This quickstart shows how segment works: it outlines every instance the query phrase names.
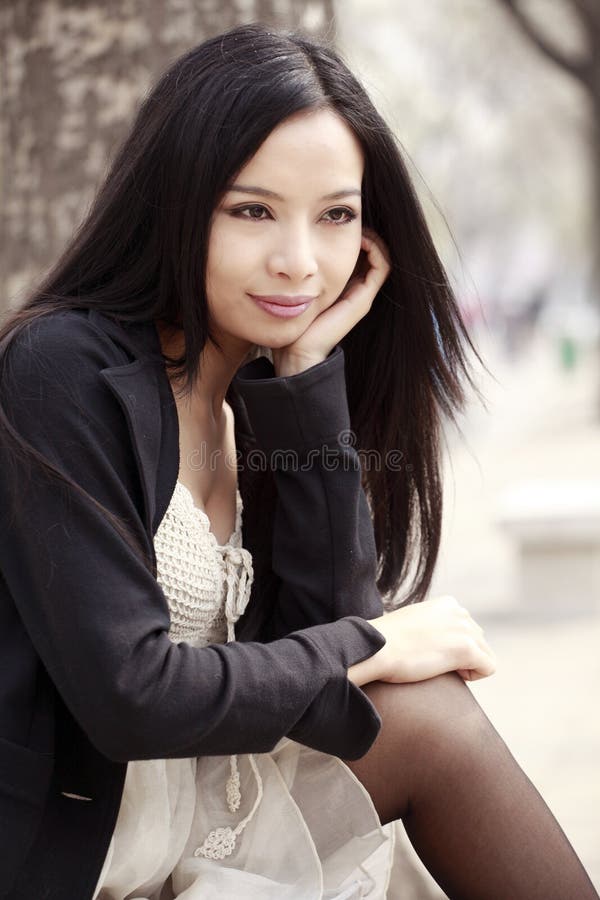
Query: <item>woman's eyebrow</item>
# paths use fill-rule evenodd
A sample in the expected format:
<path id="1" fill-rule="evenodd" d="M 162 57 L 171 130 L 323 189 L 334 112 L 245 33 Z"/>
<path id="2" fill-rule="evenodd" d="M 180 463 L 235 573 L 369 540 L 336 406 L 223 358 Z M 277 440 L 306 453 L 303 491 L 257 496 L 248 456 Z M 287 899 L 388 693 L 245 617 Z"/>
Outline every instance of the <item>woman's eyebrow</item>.
<path id="1" fill-rule="evenodd" d="M 238 192 L 264 196 L 283 201 L 285 199 L 280 195 L 267 189 L 257 186 L 246 186 L 235 184 L 226 189 L 230 192 Z M 319 200 L 333 200 L 348 196 L 361 196 L 362 191 L 358 188 L 344 188 L 337 191 L 322 196 Z"/>

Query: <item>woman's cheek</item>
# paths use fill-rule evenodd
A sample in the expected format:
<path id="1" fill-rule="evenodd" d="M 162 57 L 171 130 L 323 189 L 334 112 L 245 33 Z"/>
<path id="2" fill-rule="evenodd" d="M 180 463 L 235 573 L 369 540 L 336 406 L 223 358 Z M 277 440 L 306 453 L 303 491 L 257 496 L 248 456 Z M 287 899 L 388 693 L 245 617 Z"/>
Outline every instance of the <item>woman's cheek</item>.
<path id="1" fill-rule="evenodd" d="M 335 296 L 333 302 L 339 298 L 344 291 L 355 272 L 359 254 L 344 268 L 343 271 L 337 273 L 335 288 Z"/>
<path id="2" fill-rule="evenodd" d="M 345 262 L 343 273 L 341 280 L 343 281 L 342 288 L 345 286 L 355 272 L 360 259 L 362 238 L 362 232 L 356 235 L 353 235 L 349 241 L 350 245 L 347 249 L 346 253 L 340 256 Z"/>

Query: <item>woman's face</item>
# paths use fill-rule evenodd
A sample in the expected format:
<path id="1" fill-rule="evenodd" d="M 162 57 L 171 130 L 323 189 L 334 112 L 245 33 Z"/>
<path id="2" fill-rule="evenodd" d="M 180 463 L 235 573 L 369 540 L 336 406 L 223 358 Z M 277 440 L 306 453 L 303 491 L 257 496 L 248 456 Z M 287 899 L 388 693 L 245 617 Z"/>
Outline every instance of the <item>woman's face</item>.
<path id="1" fill-rule="evenodd" d="M 283 347 L 297 339 L 323 310 L 336 302 L 352 273 L 361 248 L 361 187 L 364 160 L 359 143 L 346 123 L 329 109 L 296 114 L 277 126 L 235 178 L 214 213 L 209 240 L 207 267 L 207 295 L 211 319 L 217 335 L 272 348 Z"/>

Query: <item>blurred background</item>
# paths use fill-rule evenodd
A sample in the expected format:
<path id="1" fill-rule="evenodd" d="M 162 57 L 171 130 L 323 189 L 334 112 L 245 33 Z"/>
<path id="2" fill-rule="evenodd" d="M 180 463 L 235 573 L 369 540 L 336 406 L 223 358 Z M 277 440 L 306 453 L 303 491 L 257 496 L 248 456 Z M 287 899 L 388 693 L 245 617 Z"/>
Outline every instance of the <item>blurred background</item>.
<path id="1" fill-rule="evenodd" d="M 483 627 L 498 658 L 498 672 L 469 686 L 514 755 L 551 808 L 599 889 L 600 885 L 600 191 L 600 0 L 320 0 L 204 0 L 13 0 L 0 5 L 0 287 L 0 314 L 20 305 L 28 289 L 56 257 L 82 217 L 147 88 L 171 59 L 206 37 L 238 22 L 255 21 L 304 29 L 334 41 L 396 133 L 483 366 L 474 362 L 485 405 L 473 397 L 462 420 L 446 430 L 446 492 L 443 542 L 432 593 L 453 593 Z M 398 823 L 398 864 L 388 900 L 444 897 L 421 864 Z"/>

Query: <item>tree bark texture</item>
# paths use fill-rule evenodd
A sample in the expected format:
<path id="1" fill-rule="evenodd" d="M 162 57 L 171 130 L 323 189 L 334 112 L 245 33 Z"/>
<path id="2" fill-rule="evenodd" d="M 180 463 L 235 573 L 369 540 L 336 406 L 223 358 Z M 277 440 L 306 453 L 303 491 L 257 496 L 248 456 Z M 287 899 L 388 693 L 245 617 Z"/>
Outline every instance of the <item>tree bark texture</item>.
<path id="1" fill-rule="evenodd" d="M 141 99 L 161 71 L 179 55 L 208 37 L 239 23 L 253 21 L 328 35 L 333 31 L 333 0 L 151 0 L 14 0 L 0 5 L 0 316 L 8 307 L 19 306 L 27 291 L 53 262 L 84 215 L 114 153 L 129 126 Z"/>
<path id="2" fill-rule="evenodd" d="M 521 32 L 540 53 L 579 83 L 588 98 L 590 111 L 589 142 L 591 181 L 589 204 L 591 208 L 592 233 L 590 239 L 593 266 L 591 290 L 596 303 L 600 309 L 600 92 L 600 0 L 563 0 L 581 29 L 583 48 L 581 53 L 570 53 L 546 35 L 542 23 L 529 13 L 523 0 L 497 0 L 500 6 L 505 9 Z"/>

